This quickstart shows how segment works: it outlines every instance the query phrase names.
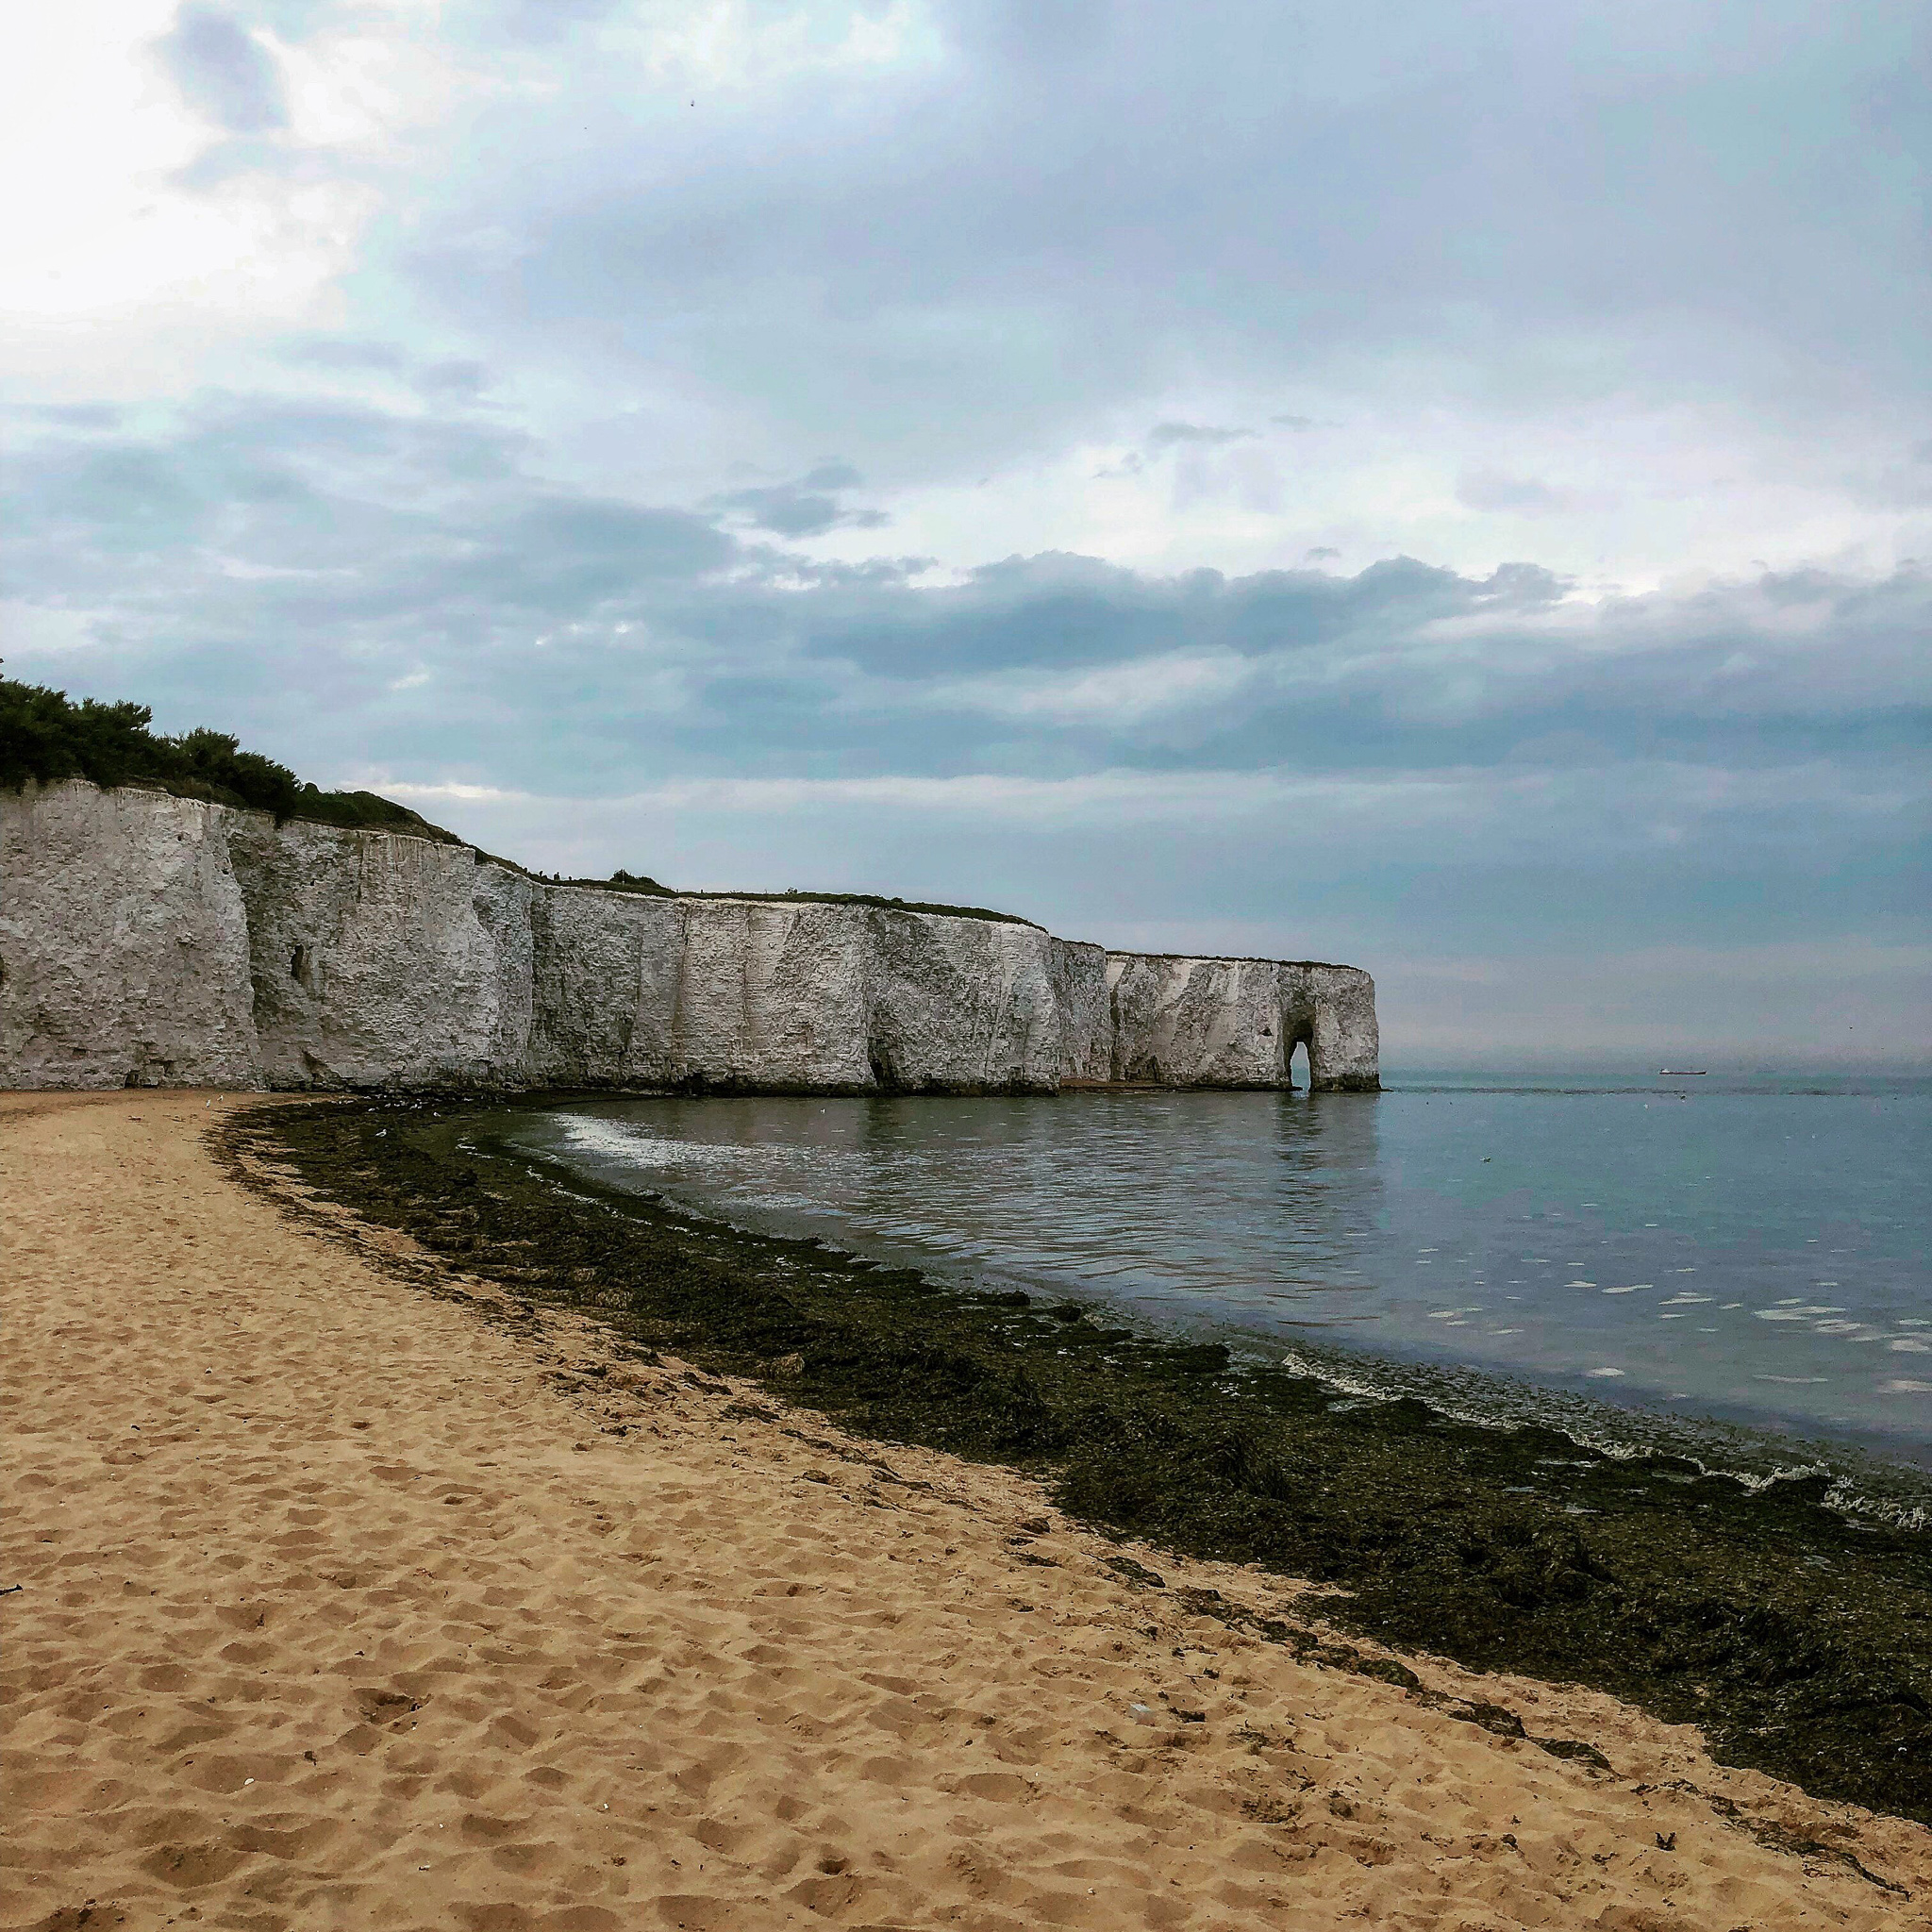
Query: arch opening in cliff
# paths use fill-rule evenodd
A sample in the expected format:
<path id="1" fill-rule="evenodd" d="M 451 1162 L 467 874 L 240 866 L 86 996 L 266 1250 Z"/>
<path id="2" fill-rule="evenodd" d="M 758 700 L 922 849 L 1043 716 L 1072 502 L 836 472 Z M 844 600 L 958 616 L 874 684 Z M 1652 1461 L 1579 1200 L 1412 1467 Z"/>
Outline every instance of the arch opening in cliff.
<path id="1" fill-rule="evenodd" d="M 1311 1047 L 1307 1036 L 1291 1039 L 1287 1042 L 1284 1058 L 1284 1084 L 1288 1089 L 1307 1091 L 1312 1088 Z"/>

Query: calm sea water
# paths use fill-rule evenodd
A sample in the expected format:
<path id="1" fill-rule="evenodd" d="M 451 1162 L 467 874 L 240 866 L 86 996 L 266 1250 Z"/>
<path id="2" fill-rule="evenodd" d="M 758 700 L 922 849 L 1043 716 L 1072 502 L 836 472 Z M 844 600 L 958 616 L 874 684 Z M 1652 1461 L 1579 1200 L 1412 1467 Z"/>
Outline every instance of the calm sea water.
<path id="1" fill-rule="evenodd" d="M 1696 1080 L 1396 1075 L 1380 1095 L 1085 1092 L 1041 1099 L 622 1099 L 522 1118 L 514 1132 L 525 1144 L 617 1185 L 651 1191 L 747 1226 L 823 1240 L 939 1273 L 1103 1299 L 1157 1324 L 1210 1330 L 1385 1389 L 1432 1377 L 1623 1412 L 1801 1432 L 1932 1468 L 1932 1081 L 1918 1079 Z"/>

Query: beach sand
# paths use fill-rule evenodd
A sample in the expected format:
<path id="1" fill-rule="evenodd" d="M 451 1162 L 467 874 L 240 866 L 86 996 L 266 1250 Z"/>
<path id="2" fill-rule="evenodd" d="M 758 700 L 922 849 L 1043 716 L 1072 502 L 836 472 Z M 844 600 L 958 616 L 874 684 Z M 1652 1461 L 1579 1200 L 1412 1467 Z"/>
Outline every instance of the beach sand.
<path id="1" fill-rule="evenodd" d="M 206 1137 L 231 1103 L 200 1094 L 0 1095 L 7 1444 L 3 1587 L 7 1832 L 0 1927 L 452 1927 L 463 1932 L 779 1926 L 1600 1928 L 1600 1932 L 1923 1926 L 1932 1896 L 1932 1833 L 1710 1764 L 1696 1738 L 1596 1695 L 1407 1659 L 1429 1687 L 1513 1709 L 1537 1732 L 1590 1740 L 1613 1770 L 1561 1761 L 1363 1675 L 1304 1661 L 1180 1604 L 1184 1585 L 1276 1610 L 1292 1589 L 1260 1574 L 1131 1551 L 1169 1586 L 1139 1589 L 1106 1564 L 1118 1547 L 1058 1518 L 1024 1478 L 914 1450 L 849 1442 L 816 1418 L 681 1369 L 619 1367 L 601 1330 L 575 1314 L 523 1317 L 497 1292 L 433 1292 L 441 1269 L 338 1216 L 286 1213 L 227 1174 Z"/>

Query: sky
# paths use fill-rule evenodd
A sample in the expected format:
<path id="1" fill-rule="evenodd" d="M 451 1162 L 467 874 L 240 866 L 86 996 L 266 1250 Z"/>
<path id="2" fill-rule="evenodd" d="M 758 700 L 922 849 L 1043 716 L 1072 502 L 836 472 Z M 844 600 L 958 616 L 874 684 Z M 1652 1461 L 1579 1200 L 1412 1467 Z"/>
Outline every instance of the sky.
<path id="1" fill-rule="evenodd" d="M 325 785 L 370 786 L 536 869 L 708 887 L 853 889 L 1004 908 L 1111 946 L 1343 959 L 1376 974 L 1388 1065 L 1932 1064 L 1932 17 L 1914 0 L 1374 0 L 1151 6 L 1090 0 L 67 0 L 22 14 L 0 86 L 0 400 L 6 440 L 0 638 L 8 675 L 151 705 L 159 729 L 214 724 Z"/>

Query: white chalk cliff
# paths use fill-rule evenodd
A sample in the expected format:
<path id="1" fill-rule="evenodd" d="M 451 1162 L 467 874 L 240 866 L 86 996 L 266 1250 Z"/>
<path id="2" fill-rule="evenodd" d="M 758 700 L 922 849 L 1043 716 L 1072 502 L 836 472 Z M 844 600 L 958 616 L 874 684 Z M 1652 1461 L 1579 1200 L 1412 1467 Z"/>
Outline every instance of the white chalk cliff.
<path id="1" fill-rule="evenodd" d="M 1279 1089 L 1296 1043 L 1306 1041 L 1316 1089 L 1374 1089 L 1378 1079 L 1373 980 L 1343 965 L 1108 953 L 1022 923 L 807 900 L 656 896 L 541 881 L 457 843 L 288 821 L 131 787 L 104 791 L 79 780 L 0 794 L 0 1088 L 46 1089 L 194 1084 L 230 1088 L 684 1088 L 699 1091 L 1049 1092 L 1077 1082 Z"/>

